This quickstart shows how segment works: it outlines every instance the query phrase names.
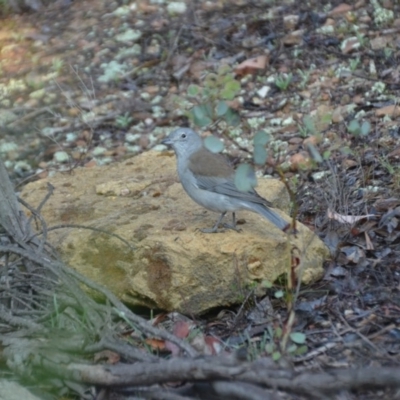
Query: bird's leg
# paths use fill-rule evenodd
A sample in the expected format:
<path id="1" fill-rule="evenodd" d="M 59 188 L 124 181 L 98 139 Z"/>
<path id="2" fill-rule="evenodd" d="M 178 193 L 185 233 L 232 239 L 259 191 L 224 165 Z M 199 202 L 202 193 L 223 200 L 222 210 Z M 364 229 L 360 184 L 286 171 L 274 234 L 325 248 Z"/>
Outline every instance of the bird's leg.
<path id="1" fill-rule="evenodd" d="M 235 230 L 236 232 L 240 232 L 241 230 L 240 228 L 236 228 L 236 223 L 235 212 L 232 212 L 232 225 L 225 223 L 223 225 L 225 228 Z"/>
<path id="2" fill-rule="evenodd" d="M 222 212 L 220 216 L 216 223 L 213 227 L 214 228 L 205 228 L 199 230 L 204 233 L 214 233 L 218 232 L 218 227 L 220 224 L 226 213 L 227 212 Z"/>
<path id="3" fill-rule="evenodd" d="M 222 220 L 226 214 L 226 212 L 222 212 L 220 216 L 215 225 L 211 228 L 206 228 L 200 229 L 201 232 L 206 233 L 214 233 L 218 232 L 218 228 L 221 223 Z M 236 223 L 235 212 L 232 212 L 232 225 L 230 224 L 225 223 L 224 222 L 223 227 L 227 229 L 231 229 L 236 231 L 240 233 L 241 229 L 236 228 Z"/>

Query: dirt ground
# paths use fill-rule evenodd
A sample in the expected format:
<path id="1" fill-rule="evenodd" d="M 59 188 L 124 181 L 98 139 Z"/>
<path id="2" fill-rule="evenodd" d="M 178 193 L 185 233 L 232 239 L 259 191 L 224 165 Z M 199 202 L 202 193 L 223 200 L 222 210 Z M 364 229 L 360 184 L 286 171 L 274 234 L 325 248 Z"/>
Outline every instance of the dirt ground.
<path id="1" fill-rule="evenodd" d="M 127 158 L 151 148 L 162 149 L 160 142 L 169 131 L 178 126 L 191 126 L 222 139 L 233 163 L 237 164 L 253 154 L 253 135 L 261 130 L 269 137 L 267 158 L 259 171 L 285 180 L 292 195 L 294 217 L 315 231 L 327 244 L 332 254 L 323 280 L 311 286 L 290 290 L 287 282 L 275 283 L 267 299 L 255 299 L 250 290 L 243 293 L 243 304 L 235 308 L 210 312 L 207 316 L 189 319 L 168 315 L 174 333 L 183 338 L 192 325 L 220 344 L 204 345 L 204 353 L 232 352 L 245 346 L 249 359 L 270 355 L 278 363 L 285 359 L 295 370 L 399 366 L 400 360 L 400 267 L 399 263 L 400 209 L 400 140 L 398 94 L 400 86 L 400 3 L 394 0 L 349 2 L 331 1 L 195 1 L 189 2 L 87 0 L 83 1 L 57 1 L 36 12 L 4 16 L 0 21 L 0 152 L 12 179 L 19 186 L 57 171 L 69 172 L 80 166 L 88 168 Z M 339 399 L 393 399 L 397 395 L 392 389 L 373 391 L 361 386 L 356 391 L 342 390 Z M 151 348 L 174 354 L 165 344 L 149 342 Z M 292 335 L 288 343 L 284 339 L 287 331 Z M 229 114 L 217 109 L 228 106 Z"/>

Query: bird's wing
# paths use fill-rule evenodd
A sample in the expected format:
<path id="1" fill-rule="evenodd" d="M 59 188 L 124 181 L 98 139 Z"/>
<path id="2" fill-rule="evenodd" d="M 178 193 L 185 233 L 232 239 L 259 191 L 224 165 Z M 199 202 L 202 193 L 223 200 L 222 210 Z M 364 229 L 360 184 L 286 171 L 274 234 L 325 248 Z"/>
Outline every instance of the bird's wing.
<path id="1" fill-rule="evenodd" d="M 247 201 L 271 207 L 272 205 L 270 202 L 258 195 L 258 193 L 253 189 L 247 192 L 243 192 L 238 190 L 234 182 L 234 169 L 230 166 L 222 155 L 210 153 L 207 149 L 202 149 L 190 157 L 188 164 L 188 168 L 194 177 L 198 188 L 225 195 L 245 201 Z"/>
<path id="2" fill-rule="evenodd" d="M 201 189 L 206 190 L 220 194 L 226 195 L 240 200 L 247 201 L 254 203 L 261 204 L 271 207 L 272 205 L 269 201 L 258 195 L 258 193 L 253 189 L 247 192 L 239 191 L 236 186 L 234 182 L 233 178 L 228 179 L 224 178 L 219 178 L 207 176 L 196 176 L 196 182 L 197 186 Z"/>

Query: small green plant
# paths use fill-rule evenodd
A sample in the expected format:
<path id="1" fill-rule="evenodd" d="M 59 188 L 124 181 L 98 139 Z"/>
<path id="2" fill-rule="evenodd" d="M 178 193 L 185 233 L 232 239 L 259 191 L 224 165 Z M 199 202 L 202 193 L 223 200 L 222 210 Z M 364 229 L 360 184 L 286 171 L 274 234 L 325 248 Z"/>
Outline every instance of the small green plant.
<path id="1" fill-rule="evenodd" d="M 133 119 L 129 114 L 127 111 L 124 115 L 121 115 L 117 117 L 116 116 L 115 125 L 119 128 L 125 129 L 126 128 L 132 123 Z"/>
<path id="2" fill-rule="evenodd" d="M 205 78 L 203 87 L 193 84 L 188 86 L 188 96 L 194 99 L 198 104 L 193 107 L 187 114 L 188 118 L 197 126 L 202 127 L 209 125 L 219 119 L 223 120 L 231 126 L 235 126 L 239 124 L 240 118 L 236 111 L 229 106 L 226 101 L 233 100 L 240 90 L 240 83 L 235 79 L 230 67 L 222 65 L 216 73 L 209 73 Z"/>
<path id="3" fill-rule="evenodd" d="M 297 71 L 301 79 L 300 84 L 299 82 L 299 87 L 303 89 L 307 86 L 310 76 L 311 72 L 309 71 L 304 71 L 300 69 L 297 70 Z"/>
<path id="4" fill-rule="evenodd" d="M 390 161 L 386 156 L 382 156 L 380 157 L 379 158 L 380 164 L 387 170 L 390 175 L 392 179 L 393 184 L 393 188 L 396 190 L 400 190 L 400 167 L 397 165 L 393 165 Z"/>
<path id="5" fill-rule="evenodd" d="M 350 62 L 350 69 L 351 71 L 355 71 L 359 65 L 360 63 L 360 58 L 358 57 L 354 59 L 351 59 Z"/>
<path id="6" fill-rule="evenodd" d="M 376 25 L 380 27 L 387 26 L 393 22 L 395 15 L 393 11 L 383 7 L 379 4 L 378 0 L 371 0 L 371 3 L 373 7 L 373 20 Z"/>
<path id="7" fill-rule="evenodd" d="M 360 47 L 365 48 L 368 42 L 368 40 L 365 35 L 361 33 L 357 30 L 356 29 L 355 34 L 356 36 L 360 45 Z"/>
<path id="8" fill-rule="evenodd" d="M 362 136 L 366 136 L 370 133 L 371 129 L 371 125 L 368 121 L 364 121 L 361 125 L 358 120 L 354 119 L 347 126 L 347 128 L 348 132 L 357 137 Z"/>
<path id="9" fill-rule="evenodd" d="M 257 186 L 257 181 L 254 169 L 251 165 L 246 163 L 243 163 L 238 166 L 236 170 L 234 179 L 236 187 L 240 190 L 244 192 L 251 190 Z M 265 165 L 267 158 L 266 144 L 271 140 L 272 136 L 268 134 L 263 130 L 259 130 L 255 135 L 253 139 L 254 150 L 253 155 L 253 159 L 255 164 L 260 165 Z"/>
<path id="10" fill-rule="evenodd" d="M 292 81 L 293 76 L 290 72 L 289 74 L 281 74 L 276 77 L 275 81 L 275 85 L 282 91 L 286 91 Z"/>
<path id="11" fill-rule="evenodd" d="M 384 57 L 387 59 L 391 58 L 394 52 L 395 51 L 391 48 L 387 47 L 385 47 L 383 51 L 384 51 Z"/>
<path id="12" fill-rule="evenodd" d="M 303 119 L 302 123 L 298 125 L 299 132 L 301 137 L 305 138 L 311 135 L 316 135 L 317 133 L 317 129 L 316 129 L 314 120 L 310 115 L 306 115 Z"/>
<path id="13" fill-rule="evenodd" d="M 59 74 L 64 66 L 64 61 L 61 59 L 56 57 L 52 59 L 52 67 L 53 71 Z"/>
<path id="14" fill-rule="evenodd" d="M 104 63 L 99 66 L 104 70 L 104 74 L 100 76 L 97 78 L 99 82 L 104 83 L 114 82 L 118 82 L 121 77 L 125 74 L 127 70 L 127 66 L 125 64 L 121 64 L 117 62 L 113 60 L 109 63 Z"/>
<path id="15" fill-rule="evenodd" d="M 30 76 L 25 79 L 25 81 L 26 85 L 35 91 L 44 88 L 44 82 L 40 79 L 36 77 L 32 77 Z"/>
<path id="16" fill-rule="evenodd" d="M 292 332 L 288 335 L 288 339 L 286 342 L 284 330 L 279 326 L 275 327 L 271 325 L 267 327 L 267 328 L 258 344 L 251 345 L 248 349 L 248 357 L 250 361 L 256 359 L 261 355 L 266 353 L 268 355 L 275 361 L 279 361 L 284 356 L 298 356 L 306 353 L 308 349 L 306 342 L 306 335 L 300 332 Z M 250 339 L 248 343 L 251 343 Z"/>

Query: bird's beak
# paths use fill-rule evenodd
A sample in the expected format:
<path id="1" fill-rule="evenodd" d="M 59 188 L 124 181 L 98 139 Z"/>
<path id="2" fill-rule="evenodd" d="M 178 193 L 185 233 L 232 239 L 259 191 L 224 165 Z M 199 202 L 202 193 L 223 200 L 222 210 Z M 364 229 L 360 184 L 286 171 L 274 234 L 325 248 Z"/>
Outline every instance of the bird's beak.
<path id="1" fill-rule="evenodd" d="M 173 142 L 170 138 L 168 138 L 168 137 L 164 139 L 160 142 L 163 144 L 167 146 L 171 146 Z"/>

